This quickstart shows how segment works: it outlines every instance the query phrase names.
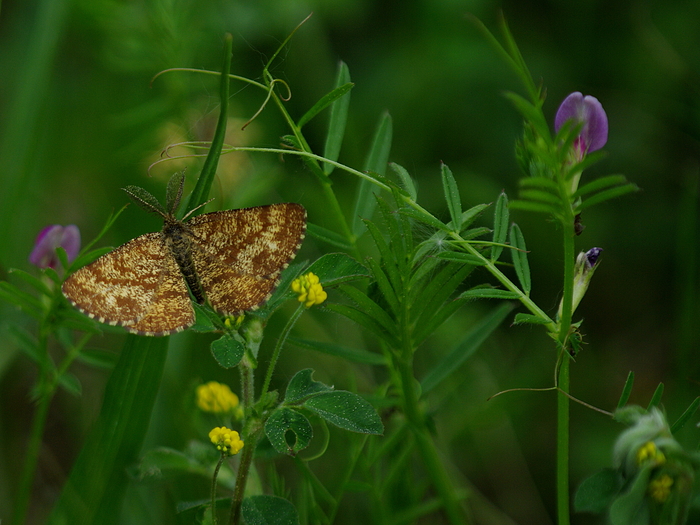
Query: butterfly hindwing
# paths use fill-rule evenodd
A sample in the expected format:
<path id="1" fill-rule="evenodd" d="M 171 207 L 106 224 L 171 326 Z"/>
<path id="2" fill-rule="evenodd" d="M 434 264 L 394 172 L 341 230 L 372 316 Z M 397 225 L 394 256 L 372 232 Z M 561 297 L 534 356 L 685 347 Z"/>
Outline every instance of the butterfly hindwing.
<path id="1" fill-rule="evenodd" d="M 192 256 L 199 279 L 209 302 L 215 310 L 223 314 L 234 315 L 252 309 L 267 300 L 279 281 L 279 275 L 294 257 L 304 236 L 306 224 L 306 213 L 303 207 L 297 204 L 276 204 L 245 209 L 216 212 L 197 216 L 187 223 L 193 234 Z"/>
<path id="2" fill-rule="evenodd" d="M 164 335 L 180 331 L 194 323 L 194 313 L 185 283 L 174 259 L 165 246 L 160 233 L 152 233 L 137 237 L 72 274 L 63 284 L 62 291 L 72 304 L 92 318 L 104 323 L 124 326 L 131 332 L 149 335 Z"/>

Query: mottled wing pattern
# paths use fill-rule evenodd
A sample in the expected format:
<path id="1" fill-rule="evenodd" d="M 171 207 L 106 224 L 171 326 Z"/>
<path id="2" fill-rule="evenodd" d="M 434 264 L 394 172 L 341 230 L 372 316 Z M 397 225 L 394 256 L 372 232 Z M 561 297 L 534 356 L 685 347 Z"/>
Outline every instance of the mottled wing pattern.
<path id="1" fill-rule="evenodd" d="M 281 272 L 295 256 L 304 237 L 306 226 L 306 212 L 302 205 L 288 203 L 209 213 L 195 217 L 187 223 L 193 234 L 192 258 L 203 289 L 211 306 L 219 312 L 228 315 L 236 315 L 246 310 L 254 309 L 269 298 L 278 283 Z"/>
<path id="2" fill-rule="evenodd" d="M 181 331 L 194 324 L 195 317 L 185 282 L 175 260 L 164 244 L 160 233 L 151 233 L 136 238 L 75 272 L 63 284 L 62 291 L 71 303 L 88 316 L 104 323 L 123 326 L 133 333 L 145 335 L 165 335 Z"/>

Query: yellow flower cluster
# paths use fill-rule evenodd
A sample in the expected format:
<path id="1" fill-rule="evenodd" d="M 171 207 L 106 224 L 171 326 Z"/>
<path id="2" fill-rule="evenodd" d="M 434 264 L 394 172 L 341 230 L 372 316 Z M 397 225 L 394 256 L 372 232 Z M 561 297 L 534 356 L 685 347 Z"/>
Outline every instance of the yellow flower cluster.
<path id="1" fill-rule="evenodd" d="M 651 497 L 658 503 L 663 503 L 668 499 L 673 483 L 673 479 L 667 474 L 663 474 L 649 483 L 648 490 Z"/>
<path id="2" fill-rule="evenodd" d="M 228 386 L 214 381 L 209 382 L 198 386 L 196 390 L 196 399 L 197 405 L 202 411 L 219 414 L 224 413 L 233 413 L 239 404 L 239 399 L 237 395 L 233 393 Z"/>
<path id="3" fill-rule="evenodd" d="M 210 431 L 209 436 L 212 443 L 216 446 L 218 450 L 227 455 L 236 455 L 243 447 L 245 443 L 241 440 L 238 432 L 229 429 L 225 427 L 217 427 Z"/>
<path id="4" fill-rule="evenodd" d="M 320 304 L 326 300 L 327 295 L 319 281 L 318 276 L 311 272 L 310 272 L 294 280 L 291 285 L 292 291 L 298 294 L 298 300 L 306 305 L 306 309 L 316 304 Z"/>
<path id="5" fill-rule="evenodd" d="M 638 449 L 637 454 L 637 461 L 638 465 L 648 462 L 652 462 L 658 465 L 665 463 L 666 459 L 664 454 L 657 448 L 654 442 L 650 441 Z"/>

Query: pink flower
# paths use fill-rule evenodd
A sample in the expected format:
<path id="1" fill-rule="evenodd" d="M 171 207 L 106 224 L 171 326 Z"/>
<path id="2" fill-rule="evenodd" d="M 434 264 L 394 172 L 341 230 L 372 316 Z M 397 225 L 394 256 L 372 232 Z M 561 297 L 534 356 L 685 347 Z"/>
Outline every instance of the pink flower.
<path id="1" fill-rule="evenodd" d="M 572 120 L 576 124 L 583 124 L 580 132 L 574 143 L 574 147 L 581 159 L 586 153 L 595 151 L 602 148 L 606 144 L 608 135 L 608 123 L 607 116 L 601 104 L 594 96 L 584 96 L 579 92 L 574 92 L 567 96 L 560 106 L 555 117 L 555 131 L 558 132 L 565 122 Z"/>
<path id="2" fill-rule="evenodd" d="M 65 227 L 58 225 L 52 225 L 44 228 L 38 235 L 32 252 L 29 257 L 29 261 L 40 268 L 45 268 L 50 267 L 55 269 L 59 266 L 59 261 L 55 251 L 58 246 L 65 248 L 69 263 L 73 261 L 79 253 L 81 240 L 78 227 L 74 225 L 70 225 Z"/>

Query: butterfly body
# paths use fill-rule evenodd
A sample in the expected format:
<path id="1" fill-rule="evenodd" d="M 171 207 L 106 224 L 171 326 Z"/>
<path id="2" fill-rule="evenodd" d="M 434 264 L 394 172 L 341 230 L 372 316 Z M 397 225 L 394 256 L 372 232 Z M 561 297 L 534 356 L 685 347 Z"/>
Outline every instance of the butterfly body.
<path id="1" fill-rule="evenodd" d="M 190 291 L 199 304 L 208 302 L 214 310 L 225 315 L 236 315 L 256 308 L 270 297 L 279 280 L 280 273 L 296 255 L 305 233 L 306 213 L 302 205 L 287 203 L 203 214 L 186 221 L 178 221 L 171 212 L 161 213 L 165 223 L 162 231 L 137 237 L 72 274 L 63 284 L 62 291 L 71 303 L 88 316 L 104 323 L 123 326 L 132 333 L 154 336 L 167 335 L 181 331 L 195 323 L 195 316 L 190 297 Z"/>
<path id="2" fill-rule="evenodd" d="M 171 216 L 167 216 L 165 220 L 162 232 L 162 238 L 169 251 L 173 256 L 186 282 L 189 289 L 199 304 L 204 304 L 205 300 L 205 295 L 198 277 L 192 257 L 193 232 L 187 224 L 178 220 Z"/>

